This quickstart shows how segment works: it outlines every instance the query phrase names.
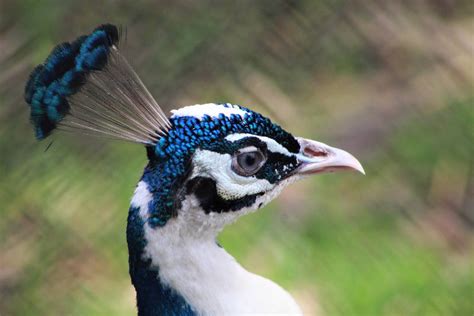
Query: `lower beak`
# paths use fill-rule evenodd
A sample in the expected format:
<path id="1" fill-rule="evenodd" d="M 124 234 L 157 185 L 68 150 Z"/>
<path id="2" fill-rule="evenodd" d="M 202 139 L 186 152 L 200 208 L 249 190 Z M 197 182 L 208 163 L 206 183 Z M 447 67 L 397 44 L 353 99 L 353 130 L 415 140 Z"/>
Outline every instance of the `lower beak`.
<path id="1" fill-rule="evenodd" d="M 331 172 L 343 170 L 353 170 L 365 174 L 365 172 L 359 161 L 351 154 L 343 150 L 329 146 L 323 143 L 302 138 L 297 138 L 300 145 L 300 152 L 297 156 L 297 158 L 302 165 L 297 170 L 297 174 L 303 175 L 307 175 L 326 172 Z"/>

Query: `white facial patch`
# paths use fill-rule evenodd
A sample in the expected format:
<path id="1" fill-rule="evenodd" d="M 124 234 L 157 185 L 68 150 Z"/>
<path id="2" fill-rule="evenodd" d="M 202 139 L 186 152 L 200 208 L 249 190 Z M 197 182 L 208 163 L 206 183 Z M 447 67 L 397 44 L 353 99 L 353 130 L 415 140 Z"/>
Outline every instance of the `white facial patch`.
<path id="1" fill-rule="evenodd" d="M 268 150 L 269 150 L 274 153 L 279 153 L 283 154 L 287 156 L 294 156 L 294 154 L 290 153 L 286 148 L 277 142 L 273 139 L 268 137 L 244 133 L 235 133 L 227 136 L 225 139 L 231 142 L 235 142 L 241 139 L 248 137 L 252 137 L 257 138 L 262 141 L 266 143 Z"/>
<path id="2" fill-rule="evenodd" d="M 209 115 L 211 117 L 217 117 L 221 114 L 229 118 L 231 114 L 239 115 L 243 117 L 248 113 L 237 106 L 228 103 L 224 105 L 225 104 L 221 104 L 210 103 L 206 104 L 200 104 L 187 106 L 176 110 L 171 110 L 172 114 L 171 118 L 178 117 L 188 116 L 195 117 L 201 120 L 205 115 Z"/>
<path id="3" fill-rule="evenodd" d="M 232 159 L 231 154 L 222 154 L 211 151 L 198 149 L 193 156 L 193 163 L 194 167 L 192 177 L 199 176 L 209 177 L 215 180 L 218 194 L 223 198 L 227 200 L 234 200 L 245 196 L 269 191 L 275 186 L 265 179 L 259 179 L 254 176 L 246 177 L 238 175 L 231 169 Z"/>

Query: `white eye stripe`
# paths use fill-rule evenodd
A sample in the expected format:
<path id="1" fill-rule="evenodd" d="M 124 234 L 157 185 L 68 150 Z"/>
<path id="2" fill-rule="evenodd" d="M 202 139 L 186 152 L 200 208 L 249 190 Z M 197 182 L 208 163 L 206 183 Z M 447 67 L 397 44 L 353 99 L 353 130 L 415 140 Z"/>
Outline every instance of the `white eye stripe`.
<path id="1" fill-rule="evenodd" d="M 249 137 L 253 137 L 257 138 L 266 143 L 268 150 L 269 150 L 274 153 L 278 153 L 283 154 L 290 157 L 295 155 L 291 153 L 286 149 L 286 148 L 274 140 L 268 137 L 255 135 L 246 133 L 235 133 L 229 135 L 225 137 L 225 139 L 231 142 L 235 142 L 244 138 Z"/>
<path id="2" fill-rule="evenodd" d="M 247 146 L 249 147 L 245 147 L 238 150 L 239 153 L 244 153 L 257 151 L 260 149 L 258 149 L 254 146 Z"/>

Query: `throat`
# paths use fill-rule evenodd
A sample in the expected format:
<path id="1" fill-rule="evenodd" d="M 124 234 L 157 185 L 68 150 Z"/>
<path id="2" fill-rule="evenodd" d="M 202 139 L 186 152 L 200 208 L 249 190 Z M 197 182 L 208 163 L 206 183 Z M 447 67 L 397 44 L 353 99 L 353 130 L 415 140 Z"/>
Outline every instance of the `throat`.
<path id="1" fill-rule="evenodd" d="M 144 248 L 142 260 L 147 260 L 149 264 L 148 269 L 159 271 L 157 278 L 161 285 L 176 295 L 180 296 L 193 312 L 202 315 L 219 315 L 228 310 L 230 302 L 235 299 L 240 300 L 236 295 L 247 292 L 242 288 L 242 283 L 250 273 L 244 270 L 223 248 L 218 245 L 214 239 L 209 237 L 197 239 L 189 238 L 173 226 L 174 221 L 169 221 L 166 226 L 158 229 L 144 227 L 147 244 Z"/>
<path id="2" fill-rule="evenodd" d="M 178 227 L 178 219 L 169 221 L 164 227 L 152 228 L 148 224 L 143 225 L 139 210 L 131 208 L 129 215 L 127 234 L 129 249 L 130 276 L 137 293 L 137 304 L 140 315 L 219 315 L 234 312 L 239 308 L 235 303 L 249 302 L 253 291 L 257 292 L 261 289 L 255 281 L 264 279 L 248 272 L 237 263 L 234 258 L 230 255 L 209 236 L 200 238 L 192 238 Z"/>

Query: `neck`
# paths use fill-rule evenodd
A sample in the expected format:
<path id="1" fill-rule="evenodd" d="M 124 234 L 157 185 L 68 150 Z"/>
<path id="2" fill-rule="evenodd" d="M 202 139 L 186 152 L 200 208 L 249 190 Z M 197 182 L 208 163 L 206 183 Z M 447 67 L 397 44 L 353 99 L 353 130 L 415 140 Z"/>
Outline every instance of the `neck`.
<path id="1" fill-rule="evenodd" d="M 208 315 L 216 315 L 242 313 L 299 313 L 299 308 L 290 296 L 282 289 L 272 282 L 245 270 L 221 247 L 217 245 L 215 239 L 220 229 L 196 217 L 207 216 L 202 210 L 197 209 L 193 200 L 184 201 L 177 217 L 170 219 L 164 227 L 153 227 L 145 223 L 151 195 L 142 181 L 137 187 L 130 212 L 127 233 L 130 256 L 130 274 L 137 293 L 137 305 L 141 315 L 193 314 Z"/>
<path id="2" fill-rule="evenodd" d="M 146 245 L 144 227 L 144 222 L 140 215 L 140 209 L 132 206 L 129 211 L 127 230 L 127 239 L 129 251 L 129 271 L 132 283 L 136 290 L 138 315 L 142 316 L 165 315 L 194 315 L 194 312 L 184 298 L 162 282 L 159 275 L 159 267 L 154 267 L 150 259 L 144 257 L 144 250 Z"/>

